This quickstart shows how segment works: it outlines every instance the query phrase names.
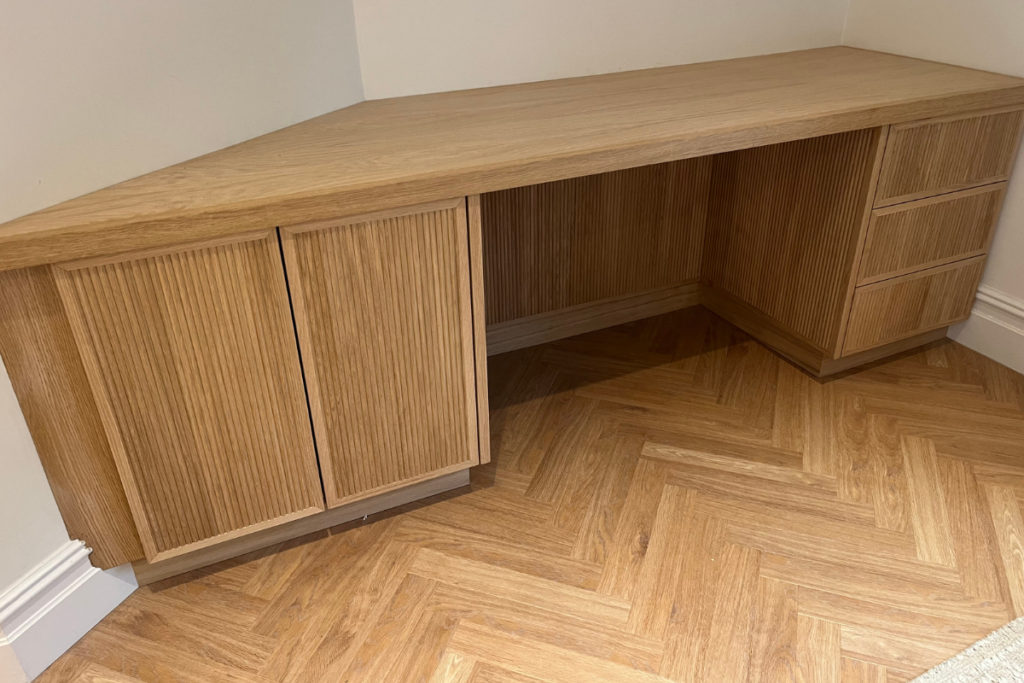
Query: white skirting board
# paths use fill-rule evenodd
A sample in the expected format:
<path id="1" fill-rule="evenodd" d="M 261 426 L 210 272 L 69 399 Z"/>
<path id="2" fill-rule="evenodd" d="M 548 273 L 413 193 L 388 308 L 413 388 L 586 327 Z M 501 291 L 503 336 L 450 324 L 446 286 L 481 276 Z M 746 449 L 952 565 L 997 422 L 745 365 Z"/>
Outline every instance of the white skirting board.
<path id="1" fill-rule="evenodd" d="M 970 319 L 949 328 L 948 337 L 1020 373 L 1024 373 L 1024 302 L 984 285 L 979 288 Z"/>
<path id="2" fill-rule="evenodd" d="M 89 561 L 90 550 L 80 541 L 69 541 L 0 596 L 0 682 L 21 683 L 34 679 L 137 588 L 137 583 L 130 564 L 105 571 L 93 567 Z"/>

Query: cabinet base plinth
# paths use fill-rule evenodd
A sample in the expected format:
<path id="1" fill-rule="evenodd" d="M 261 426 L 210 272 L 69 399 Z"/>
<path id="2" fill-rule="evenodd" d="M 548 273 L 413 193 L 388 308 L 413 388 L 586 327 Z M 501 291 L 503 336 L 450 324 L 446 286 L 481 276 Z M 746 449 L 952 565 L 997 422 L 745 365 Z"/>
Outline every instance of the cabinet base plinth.
<path id="1" fill-rule="evenodd" d="M 141 560 L 132 564 L 139 586 L 152 583 L 319 531 L 418 500 L 469 485 L 469 468 L 465 469 L 340 507 L 332 509 L 221 544 L 159 562 L 151 563 Z"/>

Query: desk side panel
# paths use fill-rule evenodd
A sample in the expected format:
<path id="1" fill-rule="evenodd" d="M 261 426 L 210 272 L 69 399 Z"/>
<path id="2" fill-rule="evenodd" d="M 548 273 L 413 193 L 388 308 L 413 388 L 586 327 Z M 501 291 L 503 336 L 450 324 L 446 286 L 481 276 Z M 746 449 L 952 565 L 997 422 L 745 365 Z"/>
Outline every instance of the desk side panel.
<path id="1" fill-rule="evenodd" d="M 825 357 L 833 357 L 843 324 L 844 310 L 881 143 L 882 129 L 868 129 L 751 149 L 715 156 L 704 250 L 703 277 L 708 285 L 768 316 L 800 342 L 816 348 Z"/>
<path id="2" fill-rule="evenodd" d="M 93 550 L 91 562 L 104 569 L 141 559 L 144 553 L 78 349 L 49 267 L 37 267 L 0 273 L 0 352 L 70 537 L 84 541 Z"/>

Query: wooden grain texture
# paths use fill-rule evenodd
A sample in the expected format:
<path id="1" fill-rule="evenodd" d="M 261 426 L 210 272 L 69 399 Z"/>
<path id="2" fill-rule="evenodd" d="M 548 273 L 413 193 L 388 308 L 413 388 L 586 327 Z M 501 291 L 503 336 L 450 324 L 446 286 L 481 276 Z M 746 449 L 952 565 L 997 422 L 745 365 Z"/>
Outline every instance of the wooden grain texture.
<path id="1" fill-rule="evenodd" d="M 148 560 L 158 561 L 323 510 L 323 503 L 280 255 L 274 233 L 240 242 L 173 251 L 167 254 L 70 269 L 55 267 L 54 272 Z"/>
<path id="2" fill-rule="evenodd" d="M 976 291 L 984 268 L 985 255 L 970 259 L 858 288 L 854 298 L 843 354 L 844 356 L 926 332 L 969 317 Z"/>
<path id="3" fill-rule="evenodd" d="M 310 227 L 282 228 L 282 239 L 327 503 L 332 507 L 479 463 L 477 378 L 470 281 L 469 234 L 464 200 L 458 199 L 393 218 L 346 219 Z"/>
<path id="4" fill-rule="evenodd" d="M 489 406 L 487 383 L 487 368 L 488 342 L 486 330 L 482 231 L 480 195 L 473 195 L 466 198 L 469 241 L 470 277 L 472 292 L 472 307 L 476 389 L 476 405 L 478 420 L 479 464 L 487 464 L 491 461 L 490 444 Z"/>
<path id="5" fill-rule="evenodd" d="M 638 320 L 696 305 L 703 301 L 704 285 L 696 280 L 687 283 L 618 296 L 529 316 L 486 326 L 487 355 L 495 355 Z"/>
<path id="6" fill-rule="evenodd" d="M 488 326 L 612 298 L 688 283 L 700 277 L 712 157 L 700 158 L 517 188 L 481 195 L 481 210 L 484 250 L 484 274 Z"/>
<path id="7" fill-rule="evenodd" d="M 139 585 L 146 585 L 270 547 L 279 545 L 336 526 L 465 486 L 469 485 L 469 472 L 462 470 L 334 508 L 312 515 L 160 562 L 151 563 L 141 560 L 133 563 L 133 568 Z"/>
<path id="8" fill-rule="evenodd" d="M 859 271 L 858 286 L 987 253 L 993 236 L 1005 195 L 1006 183 L 992 185 L 898 205 L 873 211 Z"/>
<path id="9" fill-rule="evenodd" d="M 892 126 L 876 197 L 876 206 L 883 206 L 978 185 L 1007 180 L 1013 166 L 1024 120 L 1024 110 L 1016 109 L 971 115 L 964 117 L 946 117 Z"/>
<path id="10" fill-rule="evenodd" d="M 1024 516 L 1012 490 L 1004 486 L 988 485 L 986 489 L 988 503 L 994 528 L 996 541 L 999 549 L 1006 578 L 1008 592 L 1013 614 L 1017 617 L 1024 616 Z"/>
<path id="11" fill-rule="evenodd" d="M 910 680 L 1010 621 L 1022 589 L 1022 524 L 1015 483 L 1023 480 L 1024 419 L 1013 392 L 1024 388 L 1024 378 L 949 340 L 820 385 L 726 323 L 698 307 L 490 358 L 494 460 L 471 471 L 468 487 L 140 589 L 71 649 L 37 683 L 71 683 L 83 671 L 103 667 L 131 683 L 374 683 L 382 682 L 535 683 L 658 681 L 765 683 L 817 681 L 872 683 Z M 953 566 L 922 561 L 944 534 L 953 538 Z M 736 397 L 759 396 L 773 419 L 751 428 L 749 405 Z M 921 510 L 897 523 L 893 510 L 914 505 Z M 904 440 L 911 444 L 912 473 L 905 471 Z"/>
<path id="12" fill-rule="evenodd" d="M 59 509 L 71 538 L 83 540 L 93 550 L 90 560 L 96 566 L 105 569 L 143 558 L 143 550 L 80 356 L 50 269 L 45 266 L 0 273 L 0 353 Z"/>
<path id="13" fill-rule="evenodd" d="M 702 294 L 702 304 L 719 316 L 771 348 L 778 353 L 805 370 L 816 376 L 821 375 L 824 359 L 829 355 L 765 313 L 725 291 L 707 287 Z"/>
<path id="14" fill-rule="evenodd" d="M 67 202 L 0 227 L 0 270 L 222 235 L 528 185 L 841 132 L 1024 103 L 1024 81 L 1011 77 L 846 47 L 820 49 L 615 74 L 365 102 L 232 147 Z"/>
<path id="15" fill-rule="evenodd" d="M 758 310 L 810 346 L 831 357 L 840 336 L 851 272 L 855 260 L 881 137 L 880 129 L 870 129 L 718 155 L 715 159 L 702 275 L 710 287 L 728 294 Z"/>

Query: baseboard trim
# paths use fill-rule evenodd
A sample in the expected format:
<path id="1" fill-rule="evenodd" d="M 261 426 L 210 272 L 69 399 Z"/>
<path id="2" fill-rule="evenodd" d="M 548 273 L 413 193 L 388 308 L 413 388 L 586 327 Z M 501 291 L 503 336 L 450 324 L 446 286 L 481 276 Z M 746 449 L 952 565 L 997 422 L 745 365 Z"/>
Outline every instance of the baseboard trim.
<path id="1" fill-rule="evenodd" d="M 947 336 L 961 344 L 1018 372 L 1024 374 L 1024 301 L 994 289 L 989 286 L 983 285 L 979 288 L 971 316 L 965 321 L 951 327 Z"/>
<path id="2" fill-rule="evenodd" d="M 819 378 L 850 370 L 894 355 L 899 354 L 947 337 L 948 326 L 943 326 L 912 337 L 906 338 L 880 346 L 863 350 L 837 359 L 826 359 L 822 361 L 818 374 Z"/>
<path id="3" fill-rule="evenodd" d="M 728 293 L 708 287 L 704 290 L 703 305 L 722 318 L 745 332 L 801 368 L 815 376 L 820 376 L 823 360 L 827 357 L 825 352 L 797 335 L 766 314 Z"/>
<path id="4" fill-rule="evenodd" d="M 724 292 L 708 288 L 704 291 L 704 305 L 718 315 L 756 339 L 813 376 L 820 379 L 864 365 L 923 345 L 945 337 L 947 328 L 943 327 L 881 346 L 836 359 L 815 347 L 762 312 Z"/>
<path id="5" fill-rule="evenodd" d="M 700 304 L 704 287 L 698 280 L 685 283 L 601 300 L 495 324 L 488 325 L 486 331 L 488 356 L 499 354 L 631 322 Z"/>
<path id="6" fill-rule="evenodd" d="M 216 545 L 154 563 L 139 561 L 132 564 L 138 585 L 145 585 L 319 531 L 425 498 L 469 485 L 469 464 L 465 469 L 325 511 Z"/>
<path id="7" fill-rule="evenodd" d="M 24 577 L 0 597 L 0 660 L 8 668 L 12 658 L 16 660 L 27 681 L 35 678 L 138 587 L 128 565 L 105 571 L 93 567 L 89 561 L 90 550 L 80 541 L 69 541 Z"/>

